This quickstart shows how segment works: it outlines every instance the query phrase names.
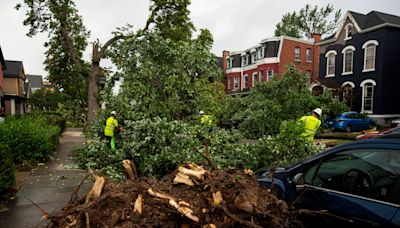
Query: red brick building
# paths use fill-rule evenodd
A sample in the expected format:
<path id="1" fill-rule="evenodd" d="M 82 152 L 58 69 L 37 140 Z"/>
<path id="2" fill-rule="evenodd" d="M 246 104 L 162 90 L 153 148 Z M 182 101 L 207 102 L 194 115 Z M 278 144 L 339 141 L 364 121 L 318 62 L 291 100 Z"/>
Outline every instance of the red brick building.
<path id="1" fill-rule="evenodd" d="M 285 66 L 290 63 L 294 64 L 299 70 L 309 75 L 309 83 L 316 81 L 319 77 L 319 46 L 314 44 L 320 42 L 320 35 L 315 34 L 310 41 L 284 36 L 270 38 L 262 40 L 259 44 L 243 51 L 236 51 L 232 52 L 226 51 L 223 52 L 223 70 L 226 77 L 226 93 L 231 95 L 238 94 L 245 94 L 253 87 L 256 82 L 265 81 L 269 81 L 275 78 L 279 79 L 286 69 Z"/>
<path id="2" fill-rule="evenodd" d="M 0 108 L 4 107 L 4 105 L 2 99 L 4 96 L 4 84 L 3 73 L 6 67 L 5 60 L 0 46 Z M 0 111 L 1 113 L 1 109 Z"/>

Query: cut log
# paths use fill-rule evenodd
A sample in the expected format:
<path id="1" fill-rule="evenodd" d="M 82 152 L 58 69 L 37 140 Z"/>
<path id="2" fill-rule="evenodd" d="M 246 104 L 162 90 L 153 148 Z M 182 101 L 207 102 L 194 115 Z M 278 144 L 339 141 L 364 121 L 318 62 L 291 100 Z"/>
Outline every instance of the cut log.
<path id="1" fill-rule="evenodd" d="M 217 228 L 217 226 L 213 224 L 209 224 L 202 226 L 202 228 Z"/>
<path id="2" fill-rule="evenodd" d="M 135 202 L 134 207 L 134 212 L 136 212 L 140 214 L 141 216 L 142 212 L 142 208 L 143 198 L 142 194 L 139 194 Z"/>
<path id="3" fill-rule="evenodd" d="M 146 191 L 152 196 L 155 196 L 156 197 L 170 200 L 177 201 L 174 197 L 168 194 L 157 192 L 153 191 L 152 188 L 150 188 Z"/>
<path id="4" fill-rule="evenodd" d="M 180 166 L 178 169 L 179 172 L 186 175 L 194 178 L 198 180 L 204 180 L 204 175 L 207 171 L 203 169 L 201 170 L 194 170 L 188 169 L 184 167 Z"/>
<path id="5" fill-rule="evenodd" d="M 177 202 L 173 200 L 169 200 L 169 204 L 175 208 L 182 214 L 188 218 L 198 223 L 201 220 L 198 217 L 192 214 L 193 212 L 193 210 L 188 207 L 184 206 L 180 206 Z"/>
<path id="6" fill-rule="evenodd" d="M 215 206 L 219 206 L 221 204 L 222 200 L 223 200 L 222 195 L 220 191 L 219 191 L 215 193 L 212 193 L 214 204 Z"/>
<path id="7" fill-rule="evenodd" d="M 245 168 L 244 173 L 250 176 L 251 176 L 255 173 L 250 169 L 246 169 Z"/>
<path id="8" fill-rule="evenodd" d="M 194 185 L 193 181 L 189 178 L 190 177 L 186 175 L 178 172 L 175 177 L 174 181 L 173 182 L 174 184 L 178 184 L 180 183 L 185 184 L 189 186 L 193 186 Z"/>
<path id="9" fill-rule="evenodd" d="M 97 198 L 101 197 L 100 196 L 105 183 L 105 178 L 101 176 L 96 176 L 96 179 L 94 185 L 92 189 L 92 195 L 91 197 L 96 199 Z"/>
<path id="10" fill-rule="evenodd" d="M 135 166 L 134 163 L 129 160 L 123 160 L 123 166 L 125 171 L 127 175 L 129 180 L 134 181 L 136 181 L 138 179 Z"/>

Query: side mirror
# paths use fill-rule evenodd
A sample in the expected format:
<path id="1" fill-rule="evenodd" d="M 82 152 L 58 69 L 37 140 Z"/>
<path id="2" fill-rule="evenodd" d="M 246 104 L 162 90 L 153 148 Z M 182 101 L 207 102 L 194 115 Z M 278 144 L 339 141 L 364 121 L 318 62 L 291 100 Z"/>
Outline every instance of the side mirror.
<path id="1" fill-rule="evenodd" d="M 296 185 L 304 185 L 304 178 L 303 173 L 297 173 L 293 178 L 293 183 Z"/>

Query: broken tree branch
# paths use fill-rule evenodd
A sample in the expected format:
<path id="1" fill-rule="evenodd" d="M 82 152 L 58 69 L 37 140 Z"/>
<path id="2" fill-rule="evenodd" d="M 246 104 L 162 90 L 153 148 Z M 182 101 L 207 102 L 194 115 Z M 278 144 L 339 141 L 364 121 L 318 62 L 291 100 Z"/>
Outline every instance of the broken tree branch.
<path id="1" fill-rule="evenodd" d="M 42 218 L 43 220 L 47 220 L 47 219 L 49 215 L 49 213 L 43 209 L 37 204 L 28 198 L 27 197 L 23 197 L 32 203 L 32 205 L 36 207 L 42 214 Z"/>

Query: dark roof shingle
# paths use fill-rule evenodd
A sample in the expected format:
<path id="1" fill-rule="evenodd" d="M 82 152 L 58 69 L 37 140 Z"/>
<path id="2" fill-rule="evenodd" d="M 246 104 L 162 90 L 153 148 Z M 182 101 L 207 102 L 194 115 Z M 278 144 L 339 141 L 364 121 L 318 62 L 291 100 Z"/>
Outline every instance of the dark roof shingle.
<path id="1" fill-rule="evenodd" d="M 32 88 L 43 88 L 43 79 L 41 75 L 28 75 L 27 73 L 26 77 L 31 85 Z"/>
<path id="2" fill-rule="evenodd" d="M 19 76 L 22 68 L 23 67 L 22 62 L 23 61 L 15 61 L 5 60 L 6 66 L 6 70 L 4 70 L 3 74 L 6 78 L 6 76 L 17 77 Z"/>
<path id="3" fill-rule="evenodd" d="M 388 23 L 388 24 L 392 24 L 399 25 L 400 27 L 400 17 L 398 16 L 388 14 L 376 11 L 372 11 L 365 15 L 358 13 L 350 11 L 351 14 L 356 21 L 359 26 L 362 30 L 374 27 L 380 25 Z"/>

